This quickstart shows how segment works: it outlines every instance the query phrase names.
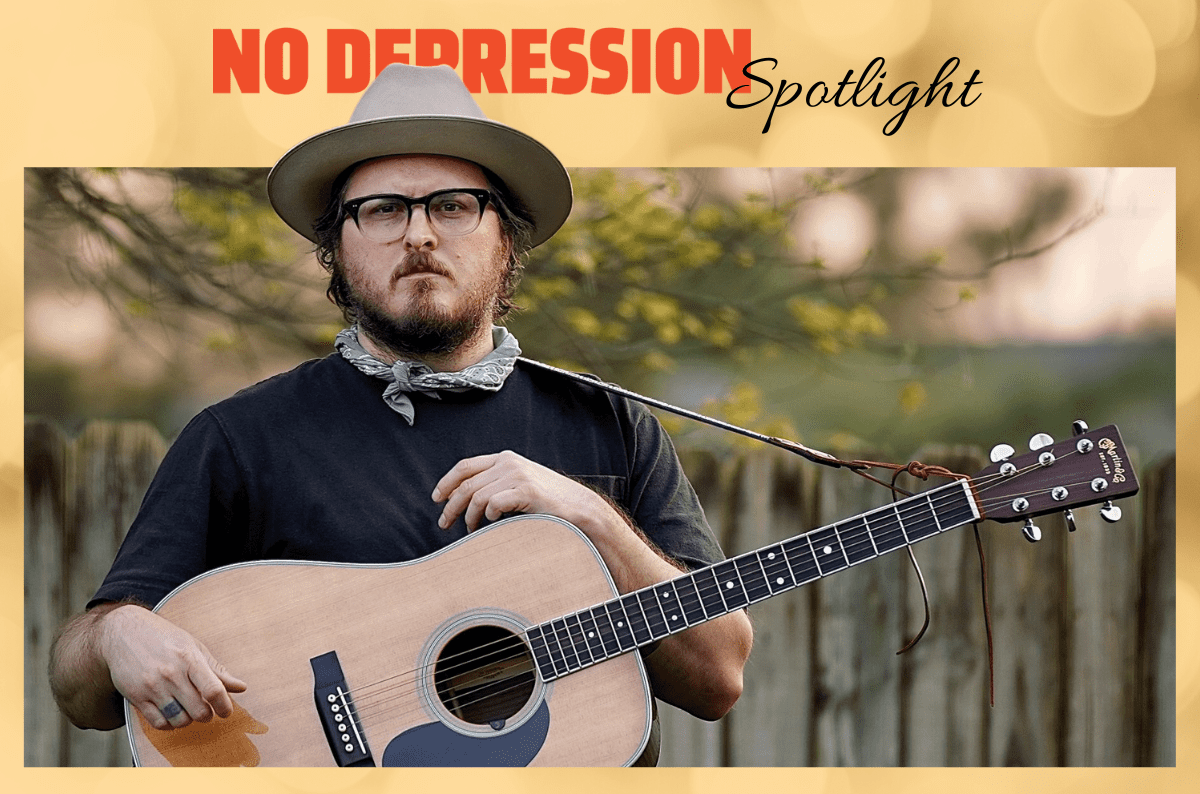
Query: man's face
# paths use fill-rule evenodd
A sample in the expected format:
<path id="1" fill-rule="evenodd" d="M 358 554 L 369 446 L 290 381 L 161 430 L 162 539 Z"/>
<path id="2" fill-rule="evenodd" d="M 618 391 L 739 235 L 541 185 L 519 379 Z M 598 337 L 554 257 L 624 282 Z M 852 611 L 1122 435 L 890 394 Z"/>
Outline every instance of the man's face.
<path id="1" fill-rule="evenodd" d="M 443 236 L 432 228 L 424 207 L 414 207 L 404 235 L 391 243 L 379 243 L 365 238 L 351 218 L 343 224 L 340 261 L 359 315 L 359 324 L 369 337 L 397 354 L 449 353 L 491 325 L 505 273 L 507 248 L 496 213 L 489 204 L 476 231 L 463 236 Z M 482 169 L 472 163 L 448 157 L 416 155 L 373 160 L 359 167 L 347 182 L 345 200 L 376 194 L 397 194 L 414 197 L 449 188 L 488 188 Z"/>

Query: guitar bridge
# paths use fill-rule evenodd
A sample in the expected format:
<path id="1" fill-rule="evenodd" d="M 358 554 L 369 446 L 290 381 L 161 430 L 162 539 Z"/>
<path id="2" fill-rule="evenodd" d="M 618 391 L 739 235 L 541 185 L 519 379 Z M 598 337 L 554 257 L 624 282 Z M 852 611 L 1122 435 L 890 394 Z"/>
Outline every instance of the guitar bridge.
<path id="1" fill-rule="evenodd" d="M 356 710 L 335 650 L 310 659 L 314 677 L 314 694 L 316 707 L 321 723 L 335 760 L 339 766 L 376 766 L 359 722 Z"/>

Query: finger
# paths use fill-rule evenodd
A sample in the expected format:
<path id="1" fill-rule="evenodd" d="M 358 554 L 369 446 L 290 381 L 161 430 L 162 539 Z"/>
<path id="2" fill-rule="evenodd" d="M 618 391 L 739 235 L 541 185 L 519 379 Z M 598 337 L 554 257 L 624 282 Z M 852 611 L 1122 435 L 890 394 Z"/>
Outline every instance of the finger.
<path id="1" fill-rule="evenodd" d="M 461 484 L 465 480 L 490 468 L 495 463 L 496 455 L 492 454 L 473 457 L 461 460 L 444 475 L 435 486 L 432 495 L 433 501 L 440 502 L 448 498 Z"/>
<path id="2" fill-rule="evenodd" d="M 173 727 L 182 727 L 193 721 L 206 722 L 211 720 L 214 712 L 208 701 L 190 678 L 173 687 L 174 701 L 179 704 L 183 711 L 183 720 L 164 714 Z M 158 701 L 161 710 L 173 698 L 167 697 Z"/>
<path id="3" fill-rule="evenodd" d="M 158 730 L 170 730 L 173 726 L 162 713 L 156 703 L 152 701 L 139 701 L 133 704 L 148 724 Z M 168 701 L 164 700 L 164 704 Z"/>
<path id="4" fill-rule="evenodd" d="M 193 721 L 192 716 L 179 700 L 167 694 L 161 694 L 148 701 L 137 704 L 137 708 L 151 725 L 160 730 L 167 730 L 185 727 Z"/>
<path id="5" fill-rule="evenodd" d="M 478 524 L 478 519 L 482 512 L 482 507 L 476 507 L 473 513 L 470 512 L 479 499 L 485 500 L 499 485 L 498 481 L 492 476 L 490 471 L 486 471 L 462 481 L 448 497 L 439 520 L 439 526 L 444 529 L 451 527 L 461 514 L 463 516 L 469 530 L 473 530 Z"/>
<path id="6" fill-rule="evenodd" d="M 475 491 L 466 507 L 463 517 L 468 531 L 473 531 L 479 527 L 485 517 L 491 521 L 497 520 L 504 513 L 519 507 L 503 508 L 500 505 L 519 505 L 521 501 L 519 494 L 508 482 L 493 482 Z"/>
<path id="7" fill-rule="evenodd" d="M 233 713 L 233 702 L 221 679 L 210 669 L 194 671 L 191 682 L 203 703 L 203 713 L 191 713 L 195 720 L 205 722 L 211 720 L 213 716 L 228 717 Z"/>

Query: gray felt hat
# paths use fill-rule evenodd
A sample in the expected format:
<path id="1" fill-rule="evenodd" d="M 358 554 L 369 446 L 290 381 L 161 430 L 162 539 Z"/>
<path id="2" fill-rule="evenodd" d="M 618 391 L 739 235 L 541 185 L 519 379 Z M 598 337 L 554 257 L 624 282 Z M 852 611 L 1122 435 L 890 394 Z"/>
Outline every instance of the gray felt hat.
<path id="1" fill-rule="evenodd" d="M 316 243 L 313 222 L 325 211 L 334 180 L 350 166 L 369 159 L 400 154 L 428 154 L 449 156 L 473 162 L 493 172 L 526 207 L 534 223 L 532 245 L 538 245 L 551 237 L 567 218 L 573 201 L 570 179 L 558 158 L 543 145 L 520 131 L 487 119 L 457 74 L 449 66 L 421 67 L 395 63 L 385 68 L 363 94 L 348 124 L 320 133 L 296 145 L 280 159 L 268 176 L 267 189 L 273 208 L 289 226 Z"/>

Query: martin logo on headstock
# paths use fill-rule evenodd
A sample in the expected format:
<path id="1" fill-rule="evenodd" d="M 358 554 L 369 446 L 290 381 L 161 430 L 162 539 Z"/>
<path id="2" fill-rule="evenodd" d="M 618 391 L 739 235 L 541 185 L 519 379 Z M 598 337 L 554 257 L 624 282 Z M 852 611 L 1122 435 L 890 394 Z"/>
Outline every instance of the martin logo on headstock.
<path id="1" fill-rule="evenodd" d="M 1063 510 L 1070 530 L 1076 529 L 1071 508 L 1103 503 L 1100 513 L 1106 521 L 1113 522 L 1121 518 L 1121 510 L 1111 500 L 1136 494 L 1139 487 L 1117 428 L 1112 425 L 1090 431 L 1083 421 L 1073 423 L 1073 437 L 1058 443 L 1042 432 L 1030 439 L 1030 452 L 1014 457 L 1013 447 L 998 444 L 991 452 L 992 466 L 984 469 L 972 479 L 984 517 L 1000 522 L 1025 521 L 1024 532 L 1027 539 L 1035 541 L 1041 537 L 1041 531 L 1032 521 L 1033 517 Z"/>

